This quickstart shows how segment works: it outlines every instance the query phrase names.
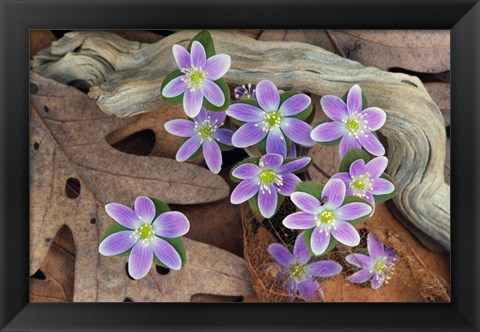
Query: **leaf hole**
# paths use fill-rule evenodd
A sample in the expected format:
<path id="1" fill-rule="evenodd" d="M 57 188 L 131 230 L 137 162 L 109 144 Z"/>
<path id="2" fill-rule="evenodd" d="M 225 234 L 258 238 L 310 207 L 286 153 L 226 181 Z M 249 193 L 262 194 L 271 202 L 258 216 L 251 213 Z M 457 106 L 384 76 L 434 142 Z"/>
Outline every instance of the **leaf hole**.
<path id="1" fill-rule="evenodd" d="M 76 199 L 80 194 L 81 190 L 81 186 L 80 181 L 76 178 L 70 177 L 66 182 L 65 189 L 65 193 L 69 199 Z"/>
<path id="2" fill-rule="evenodd" d="M 30 83 L 30 93 L 33 94 L 37 94 L 39 90 L 39 89 L 37 85 L 33 83 Z"/>
<path id="3" fill-rule="evenodd" d="M 133 300 L 127 297 L 125 298 L 124 298 L 123 302 L 135 302 Z"/>
<path id="4" fill-rule="evenodd" d="M 92 218 L 91 220 L 90 218 L 90 224 L 93 224 L 91 225 L 96 224 L 96 218 Z"/>
<path id="5" fill-rule="evenodd" d="M 43 109 L 45 113 L 49 113 L 50 110 L 48 106 L 44 105 Z"/>
<path id="6" fill-rule="evenodd" d="M 40 146 L 41 145 L 37 142 L 36 141 L 33 145 L 34 150 L 38 150 Z"/>
<path id="7" fill-rule="evenodd" d="M 156 270 L 158 274 L 163 275 L 167 275 L 170 271 L 170 269 L 157 265 L 156 266 Z"/>
<path id="8" fill-rule="evenodd" d="M 38 270 L 30 277 L 32 278 L 40 280 L 45 280 L 46 278 L 46 276 L 43 271 L 39 269 L 40 270 Z"/>
<path id="9" fill-rule="evenodd" d="M 136 155 L 145 156 L 150 154 L 155 146 L 156 142 L 156 137 L 154 131 L 150 129 L 146 129 L 141 131 L 136 132 L 129 136 L 117 142 L 111 144 L 112 147 L 122 152 L 131 154 Z M 108 142 L 108 136 L 107 139 Z"/>

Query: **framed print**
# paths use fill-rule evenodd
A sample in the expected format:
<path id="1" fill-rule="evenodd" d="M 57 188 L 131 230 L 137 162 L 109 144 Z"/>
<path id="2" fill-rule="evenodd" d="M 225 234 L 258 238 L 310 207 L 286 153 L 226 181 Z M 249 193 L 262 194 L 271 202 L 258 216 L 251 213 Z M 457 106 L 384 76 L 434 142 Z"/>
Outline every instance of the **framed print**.
<path id="1" fill-rule="evenodd" d="M 46 330 L 251 330 L 255 331 L 286 330 L 453 330 L 478 331 L 478 193 L 479 57 L 480 7 L 477 1 L 446 1 L 361 3 L 348 1 L 224 2 L 150 2 L 2 1 L 1 178 L 1 331 Z"/>

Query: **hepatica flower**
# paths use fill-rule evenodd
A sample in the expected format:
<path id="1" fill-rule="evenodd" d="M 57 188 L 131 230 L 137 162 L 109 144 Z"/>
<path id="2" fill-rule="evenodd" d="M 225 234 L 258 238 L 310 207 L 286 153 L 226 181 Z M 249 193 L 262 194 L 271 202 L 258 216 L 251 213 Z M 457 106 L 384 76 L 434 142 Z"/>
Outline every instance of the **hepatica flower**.
<path id="1" fill-rule="evenodd" d="M 231 57 L 225 54 L 219 54 L 213 55 L 207 58 L 205 47 L 199 41 L 195 40 L 191 43 L 190 51 L 179 45 L 173 45 L 173 53 L 177 64 L 181 72 L 174 74 L 173 80 L 171 76 L 166 78 L 167 83 L 163 86 L 162 93 L 163 97 L 170 98 L 174 98 L 183 94 L 183 106 L 186 113 L 189 117 L 195 117 L 199 113 L 205 98 L 210 103 L 216 107 L 220 107 L 226 103 L 225 93 L 217 81 L 224 76 L 231 66 Z M 208 35 L 210 40 L 212 38 Z"/>
<path id="2" fill-rule="evenodd" d="M 330 242 L 331 235 L 338 241 L 349 246 L 354 246 L 358 245 L 360 241 L 360 237 L 353 225 L 348 222 L 368 215 L 372 210 L 371 206 L 365 203 L 357 202 L 353 202 L 342 205 L 345 199 L 346 188 L 344 183 L 338 179 L 330 179 L 322 190 L 320 200 L 312 195 L 304 192 L 296 191 L 290 197 L 292 201 L 301 211 L 288 215 L 283 221 L 284 226 L 290 229 L 308 230 L 312 230 L 310 241 L 310 245 L 312 252 L 316 255 L 320 255 L 325 252 Z"/>
<path id="3" fill-rule="evenodd" d="M 398 259 L 398 257 L 391 247 L 384 248 L 384 246 L 376 236 L 369 232 L 367 239 L 368 255 L 361 254 L 357 253 L 346 256 L 346 261 L 361 269 L 357 272 L 356 272 L 346 279 L 354 283 L 363 283 L 371 279 L 371 285 L 373 289 L 378 289 L 392 277 L 389 276 L 393 273 L 395 264 Z"/>
<path id="4" fill-rule="evenodd" d="M 265 218 L 269 218 L 273 216 L 276 210 L 278 199 L 278 195 L 289 196 L 294 192 L 296 184 L 302 181 L 294 173 L 306 167 L 310 162 L 312 158 L 306 157 L 293 160 L 284 160 L 282 156 L 278 154 L 271 153 L 263 156 L 259 159 L 258 164 L 251 162 L 241 164 L 232 171 L 232 176 L 241 181 L 233 191 L 231 195 L 231 203 L 236 204 L 242 203 L 258 195 L 258 207 L 260 212 Z"/>
<path id="5" fill-rule="evenodd" d="M 287 154 L 287 146 L 286 137 L 297 144 L 304 146 L 312 146 L 314 143 L 310 137 L 311 127 L 306 123 L 300 119 L 295 117 L 311 110 L 311 98 L 304 94 L 299 94 L 283 93 L 281 98 L 280 93 L 275 85 L 266 79 L 257 84 L 255 92 L 256 94 L 256 102 L 245 102 L 241 101 L 231 105 L 227 110 L 227 115 L 235 119 L 244 123 L 234 134 L 232 138 L 232 142 L 235 147 L 244 148 L 257 144 L 266 138 L 266 153 L 277 153 L 285 157 Z"/>
<path id="6" fill-rule="evenodd" d="M 369 107 L 362 110 L 362 93 L 361 89 L 358 85 L 354 85 L 349 91 L 345 102 L 336 96 L 328 95 L 321 98 L 321 107 L 325 113 L 332 121 L 322 123 L 312 130 L 311 135 L 312 139 L 319 142 L 332 142 L 340 139 L 340 144 L 339 148 L 341 158 L 345 155 L 349 149 L 359 149 L 362 147 L 367 151 L 373 155 L 380 156 L 385 154 L 385 149 L 376 136 L 372 132 L 378 130 L 384 125 L 386 119 L 386 115 L 384 111 L 377 107 Z"/>
<path id="7" fill-rule="evenodd" d="M 136 199 L 134 204 L 135 210 L 121 204 L 115 203 L 107 204 L 105 207 L 107 214 L 115 220 L 120 226 L 114 225 L 120 231 L 116 231 L 109 235 L 100 243 L 99 250 L 100 254 L 107 256 L 113 256 L 122 254 L 130 250 L 128 262 L 128 271 L 131 277 L 135 279 L 142 279 L 148 272 L 155 257 L 164 265 L 173 270 L 179 270 L 182 265 L 182 260 L 180 254 L 172 244 L 166 240 L 173 238 L 177 238 L 184 235 L 188 232 L 190 225 L 188 220 L 184 214 L 176 211 L 167 211 L 162 213 L 155 218 L 156 212 L 154 203 L 150 198 L 141 196 Z"/>
<path id="8" fill-rule="evenodd" d="M 181 119 L 172 120 L 165 123 L 165 129 L 171 134 L 182 137 L 189 137 L 180 148 L 176 155 L 176 160 L 181 162 L 185 161 L 191 157 L 201 148 L 207 165 L 212 173 L 219 174 L 222 164 L 222 158 L 221 149 L 218 143 L 231 146 L 232 130 L 224 128 L 220 128 L 224 123 L 226 116 L 225 112 L 209 112 L 202 108 L 197 116 L 193 118 L 193 121 Z"/>
<path id="9" fill-rule="evenodd" d="M 388 158 L 381 156 L 383 157 L 375 157 L 366 164 L 363 159 L 359 159 L 353 162 L 350 166 L 349 172 L 344 172 L 336 174 L 332 177 L 342 180 L 346 186 L 346 194 L 356 196 L 369 201 L 372 205 L 375 203 L 374 196 L 377 195 L 384 195 L 392 193 L 395 189 L 393 183 L 380 177 L 385 170 L 388 164 Z"/>
<path id="10" fill-rule="evenodd" d="M 251 85 L 253 84 L 249 83 L 248 84 L 236 87 L 234 90 L 234 95 L 236 100 L 256 100 L 256 85 Z"/>
<path id="11" fill-rule="evenodd" d="M 296 239 L 292 256 L 288 249 L 277 243 L 272 244 L 268 247 L 268 251 L 281 267 L 282 271 L 277 275 L 277 279 L 283 282 L 284 287 L 291 297 L 291 301 L 296 293 L 303 297 L 314 298 L 318 295 L 323 299 L 323 293 L 316 278 L 327 278 L 339 274 L 342 270 L 341 265 L 333 261 L 318 261 L 308 264 L 311 258 L 311 254 L 305 243 L 303 232 Z"/>

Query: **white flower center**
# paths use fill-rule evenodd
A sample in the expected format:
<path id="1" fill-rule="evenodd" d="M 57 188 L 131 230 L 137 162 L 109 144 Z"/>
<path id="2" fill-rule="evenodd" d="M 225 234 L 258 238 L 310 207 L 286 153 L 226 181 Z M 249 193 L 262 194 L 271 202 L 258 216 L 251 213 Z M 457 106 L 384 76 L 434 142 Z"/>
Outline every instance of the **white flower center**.
<path id="1" fill-rule="evenodd" d="M 181 71 L 185 74 L 186 78 L 182 78 L 182 81 L 186 82 L 190 91 L 193 92 L 201 88 L 203 82 L 206 78 L 208 73 L 204 71 L 205 70 L 201 67 L 195 67 L 194 68 L 193 63 L 190 68 L 182 68 Z"/>
<path id="2" fill-rule="evenodd" d="M 145 224 L 136 228 L 134 232 L 131 236 L 133 236 L 137 242 L 138 240 L 142 241 L 145 246 L 150 244 L 150 243 L 155 237 L 155 232 L 152 225 L 150 224 Z"/>
<path id="3" fill-rule="evenodd" d="M 223 123 L 218 123 L 218 121 L 216 120 L 212 122 L 210 116 L 208 116 L 207 119 L 202 122 L 195 122 L 194 129 L 194 130 L 200 138 L 202 144 L 205 140 L 208 140 L 209 142 L 213 140 L 213 135 L 217 130 L 219 127 L 223 125 Z"/>
<path id="4" fill-rule="evenodd" d="M 358 197 L 365 198 L 369 198 L 367 194 L 367 192 L 371 191 L 373 188 L 373 181 L 375 180 L 370 178 L 370 174 L 368 172 L 364 174 L 356 177 L 352 176 L 351 177 L 352 180 L 350 181 L 349 186 L 352 190 L 353 191 L 353 195 Z"/>
<path id="5" fill-rule="evenodd" d="M 266 132 L 270 131 L 272 127 L 276 127 L 279 128 L 281 124 L 282 118 L 281 114 L 278 111 L 274 112 L 270 112 L 272 113 L 264 112 L 263 121 L 259 123 L 262 125 L 262 130 Z M 281 139 L 283 139 L 283 136 L 280 136 Z"/>
<path id="6" fill-rule="evenodd" d="M 358 139 L 359 136 L 369 137 L 367 136 L 369 135 L 364 132 L 367 130 L 371 130 L 371 127 L 368 127 L 368 122 L 365 118 L 365 114 L 362 114 L 358 112 L 355 112 L 341 120 L 344 123 L 347 130 L 347 134 L 351 136 L 353 136 Z"/>
<path id="7" fill-rule="evenodd" d="M 271 169 L 264 169 L 259 173 L 258 178 L 258 183 L 260 186 L 260 191 L 261 189 L 263 194 L 265 191 L 269 193 L 271 192 L 270 185 L 273 184 L 277 185 L 279 187 L 283 186 L 283 176 Z M 258 166 L 263 167 L 264 165 L 261 161 Z M 281 189 L 277 188 L 276 188 L 278 192 Z"/>
<path id="8" fill-rule="evenodd" d="M 325 236 L 329 234 L 332 228 L 336 230 L 336 222 L 335 215 L 334 211 L 325 209 L 326 210 L 321 210 L 315 215 L 316 225 L 319 229 L 319 232 L 325 232 Z"/>

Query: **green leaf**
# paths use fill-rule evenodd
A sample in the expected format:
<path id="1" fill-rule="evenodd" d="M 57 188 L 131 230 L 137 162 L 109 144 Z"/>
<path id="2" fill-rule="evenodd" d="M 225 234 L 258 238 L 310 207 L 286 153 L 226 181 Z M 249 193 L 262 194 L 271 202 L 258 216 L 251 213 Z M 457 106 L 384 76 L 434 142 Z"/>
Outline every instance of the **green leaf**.
<path id="1" fill-rule="evenodd" d="M 222 112 L 227 110 L 230 105 L 230 92 L 228 86 L 223 78 L 217 79 L 219 80 L 214 81 L 221 89 L 224 95 L 225 99 L 225 100 L 224 104 L 220 106 L 216 106 L 212 104 L 204 97 L 203 98 L 203 103 L 202 105 L 206 110 L 214 112 Z"/>
<path id="2" fill-rule="evenodd" d="M 191 52 L 191 47 L 194 41 L 196 41 L 200 42 L 203 46 L 205 50 L 206 56 L 208 58 L 216 54 L 213 39 L 211 35 L 208 31 L 204 30 L 203 30 L 192 38 L 187 48 L 188 51 Z"/>
<path id="3" fill-rule="evenodd" d="M 388 200 L 392 198 L 397 195 L 397 190 L 395 184 L 393 180 L 388 174 L 384 173 L 381 175 L 381 179 L 382 178 L 389 181 L 393 184 L 394 184 L 395 188 L 393 192 L 389 194 L 379 195 L 374 195 L 374 200 L 376 203 L 380 203 Z"/>
<path id="4" fill-rule="evenodd" d="M 313 252 L 311 248 L 311 237 L 315 228 L 310 228 L 312 229 L 305 230 L 305 232 L 304 239 L 308 249 L 314 256 L 316 256 Z M 330 238 L 330 241 L 325 251 L 325 252 L 320 255 L 318 255 L 318 257 L 324 255 L 329 252 L 335 247 L 338 242 L 332 235 Z"/>
<path id="5" fill-rule="evenodd" d="M 239 162 L 232 167 L 229 173 L 230 175 L 231 180 L 236 183 L 239 183 L 243 181 L 243 179 L 235 178 L 237 177 L 233 176 L 233 172 L 237 167 L 241 165 L 241 164 L 250 163 L 257 165 L 260 159 L 259 157 L 249 157 Z"/>
<path id="6" fill-rule="evenodd" d="M 294 117 L 301 120 L 304 120 L 311 114 L 313 107 L 312 101 L 303 111 L 292 117 Z M 285 92 L 281 94 L 280 95 L 280 105 L 287 99 L 295 95 L 301 94 L 303 93 L 291 92 Z"/>
<path id="7" fill-rule="evenodd" d="M 321 194 L 325 185 L 308 181 L 303 181 L 305 182 L 300 182 L 296 185 L 295 190 L 295 191 L 300 192 L 304 192 L 309 194 L 320 200 Z"/>
<path id="8" fill-rule="evenodd" d="M 153 197 L 148 197 L 153 201 L 155 208 L 156 211 L 154 220 L 162 213 L 170 211 L 170 209 L 168 205 L 162 201 L 158 199 Z"/>
<path id="9" fill-rule="evenodd" d="M 370 161 L 370 155 L 365 151 L 361 149 L 349 149 L 340 164 L 339 171 L 342 172 L 349 172 L 350 166 L 354 161 L 361 159 L 363 159 L 366 164 Z"/>
<path id="10" fill-rule="evenodd" d="M 175 97 L 170 98 L 163 96 L 163 91 L 166 85 L 172 80 L 182 75 L 185 75 L 180 71 L 182 70 L 176 70 L 167 75 L 162 83 L 160 93 L 161 99 L 166 103 L 172 105 L 178 105 L 183 104 L 183 99 L 184 93 L 181 94 Z"/>

